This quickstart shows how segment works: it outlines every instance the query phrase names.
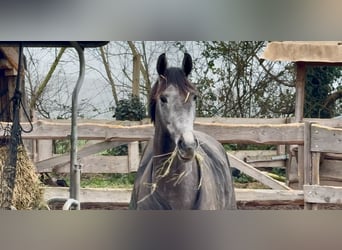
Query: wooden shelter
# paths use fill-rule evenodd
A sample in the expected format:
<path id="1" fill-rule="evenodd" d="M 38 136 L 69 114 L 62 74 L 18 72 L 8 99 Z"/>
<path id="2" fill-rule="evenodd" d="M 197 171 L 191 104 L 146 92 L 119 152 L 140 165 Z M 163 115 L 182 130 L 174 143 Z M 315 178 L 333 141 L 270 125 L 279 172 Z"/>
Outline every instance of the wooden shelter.
<path id="1" fill-rule="evenodd" d="M 263 59 L 274 61 L 290 61 L 295 63 L 297 75 L 296 80 L 296 103 L 295 116 L 296 122 L 300 122 L 303 120 L 304 100 L 304 94 L 306 70 L 307 66 L 342 66 L 342 42 L 332 41 L 326 41 L 322 42 L 318 41 L 310 42 L 312 41 L 285 41 L 283 42 L 272 42 L 268 43 L 263 55 Z"/>
<path id="2" fill-rule="evenodd" d="M 342 42 L 336 41 L 284 41 L 282 42 L 272 42 L 268 43 L 263 55 L 263 59 L 274 61 L 289 61 L 295 63 L 296 71 L 296 92 L 295 115 L 295 122 L 303 123 L 304 103 L 304 96 L 306 77 L 306 68 L 309 66 L 342 66 Z M 304 145 L 298 145 L 298 153 L 297 162 L 299 186 L 300 188 L 306 184 L 312 184 L 319 181 L 319 176 L 313 176 L 319 172 L 319 163 L 320 157 L 314 156 L 318 159 L 314 160 L 309 156 L 305 156 L 306 153 L 310 155 L 310 143 L 304 143 Z M 310 131 L 310 125 L 306 125 L 307 130 Z M 317 169 L 315 170 L 312 166 L 313 166 Z"/>
<path id="3" fill-rule="evenodd" d="M 2 113 L 0 117 L 0 121 L 10 121 L 12 116 L 12 107 L 9 103 L 14 94 L 16 82 L 16 78 L 18 74 L 18 47 L 4 47 L 0 46 L 0 110 Z M 23 93 L 25 91 L 24 84 L 24 77 L 21 77 L 20 89 Z M 22 110 L 21 109 L 21 118 L 25 118 L 22 114 Z M 23 98 L 26 98 L 25 94 L 23 94 Z M 25 73 L 22 71 L 22 75 Z"/>

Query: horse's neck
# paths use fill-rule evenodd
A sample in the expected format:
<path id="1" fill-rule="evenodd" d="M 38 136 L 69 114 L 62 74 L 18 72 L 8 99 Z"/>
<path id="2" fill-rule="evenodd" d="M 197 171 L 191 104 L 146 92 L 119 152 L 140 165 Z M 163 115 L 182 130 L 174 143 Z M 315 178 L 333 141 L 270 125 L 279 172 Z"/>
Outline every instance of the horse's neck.
<path id="1" fill-rule="evenodd" d="M 173 155 L 175 147 L 167 134 L 157 134 L 161 132 L 156 129 L 155 134 L 153 151 L 154 149 L 152 182 L 156 183 L 157 191 L 161 197 L 168 202 L 169 206 L 175 209 L 192 209 L 197 196 L 197 191 L 199 188 L 199 171 L 195 162 L 193 161 L 186 162 L 179 160 L 175 152 Z"/>
<path id="2" fill-rule="evenodd" d="M 153 165 L 153 171 L 152 182 L 156 184 L 156 191 L 162 199 L 162 202 L 167 202 L 167 207 L 171 207 L 173 209 L 193 209 L 196 202 L 198 191 L 200 187 L 199 176 L 199 170 L 196 165 L 194 161 L 182 162 L 184 161 L 179 160 L 177 155 L 167 155 L 169 156 L 155 157 Z"/>
<path id="3" fill-rule="evenodd" d="M 155 126 L 155 133 L 153 143 L 153 152 L 155 156 L 160 155 L 168 154 L 173 152 L 175 148 L 175 145 L 171 139 L 170 135 L 168 133 L 164 132 L 162 128 L 159 126 Z"/>

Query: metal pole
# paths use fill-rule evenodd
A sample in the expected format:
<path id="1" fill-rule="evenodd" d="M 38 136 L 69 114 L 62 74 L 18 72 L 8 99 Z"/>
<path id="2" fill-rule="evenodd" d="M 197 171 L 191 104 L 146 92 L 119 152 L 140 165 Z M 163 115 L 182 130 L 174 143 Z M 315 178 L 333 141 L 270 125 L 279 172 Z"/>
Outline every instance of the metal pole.
<path id="1" fill-rule="evenodd" d="M 78 96 L 79 92 L 84 80 L 85 68 L 84 50 L 79 44 L 78 42 L 71 42 L 71 44 L 76 50 L 78 54 L 79 58 L 80 67 L 79 76 L 75 87 L 72 96 L 72 110 L 71 131 L 71 135 L 70 140 L 71 144 L 70 161 L 70 198 L 79 201 L 80 197 L 80 187 L 81 165 L 77 161 L 77 122 L 78 100 Z M 80 203 L 78 202 L 76 206 L 76 210 L 80 210 Z"/>

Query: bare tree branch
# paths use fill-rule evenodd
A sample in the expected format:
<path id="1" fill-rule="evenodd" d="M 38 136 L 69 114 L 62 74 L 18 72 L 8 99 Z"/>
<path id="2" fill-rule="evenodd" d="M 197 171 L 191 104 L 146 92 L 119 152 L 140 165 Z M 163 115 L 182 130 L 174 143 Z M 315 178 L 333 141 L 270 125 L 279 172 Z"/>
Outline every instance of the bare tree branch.
<path id="1" fill-rule="evenodd" d="M 40 85 L 38 86 L 37 91 L 36 93 L 32 93 L 32 95 L 30 103 L 30 109 L 34 109 L 37 103 L 37 100 L 40 98 L 44 91 L 56 68 L 62 56 L 66 49 L 67 48 L 61 48 L 50 69 L 46 76 Z"/>
<path id="2" fill-rule="evenodd" d="M 109 62 L 106 58 L 105 52 L 103 48 L 104 47 L 100 47 L 99 49 L 103 64 L 105 68 L 106 73 L 109 81 L 109 83 L 111 87 L 113 96 L 116 105 L 118 102 L 118 98 L 115 83 L 112 77 L 110 68 L 109 63 Z"/>

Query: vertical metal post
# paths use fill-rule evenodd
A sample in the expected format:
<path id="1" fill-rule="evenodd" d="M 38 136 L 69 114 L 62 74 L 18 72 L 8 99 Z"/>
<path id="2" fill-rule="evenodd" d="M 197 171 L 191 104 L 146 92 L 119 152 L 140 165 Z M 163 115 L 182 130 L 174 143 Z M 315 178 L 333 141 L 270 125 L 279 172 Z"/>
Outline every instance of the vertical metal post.
<path id="1" fill-rule="evenodd" d="M 71 42 L 72 46 L 76 49 L 79 57 L 80 68 L 79 75 L 77 82 L 72 95 L 72 110 L 71 131 L 71 135 L 70 140 L 71 144 L 70 161 L 70 198 L 78 201 L 76 204 L 76 209 L 80 211 L 80 185 L 81 167 L 77 160 L 77 143 L 78 139 L 77 130 L 77 122 L 78 100 L 78 96 L 79 92 L 84 80 L 85 70 L 85 66 L 84 51 L 82 47 L 76 42 Z"/>

